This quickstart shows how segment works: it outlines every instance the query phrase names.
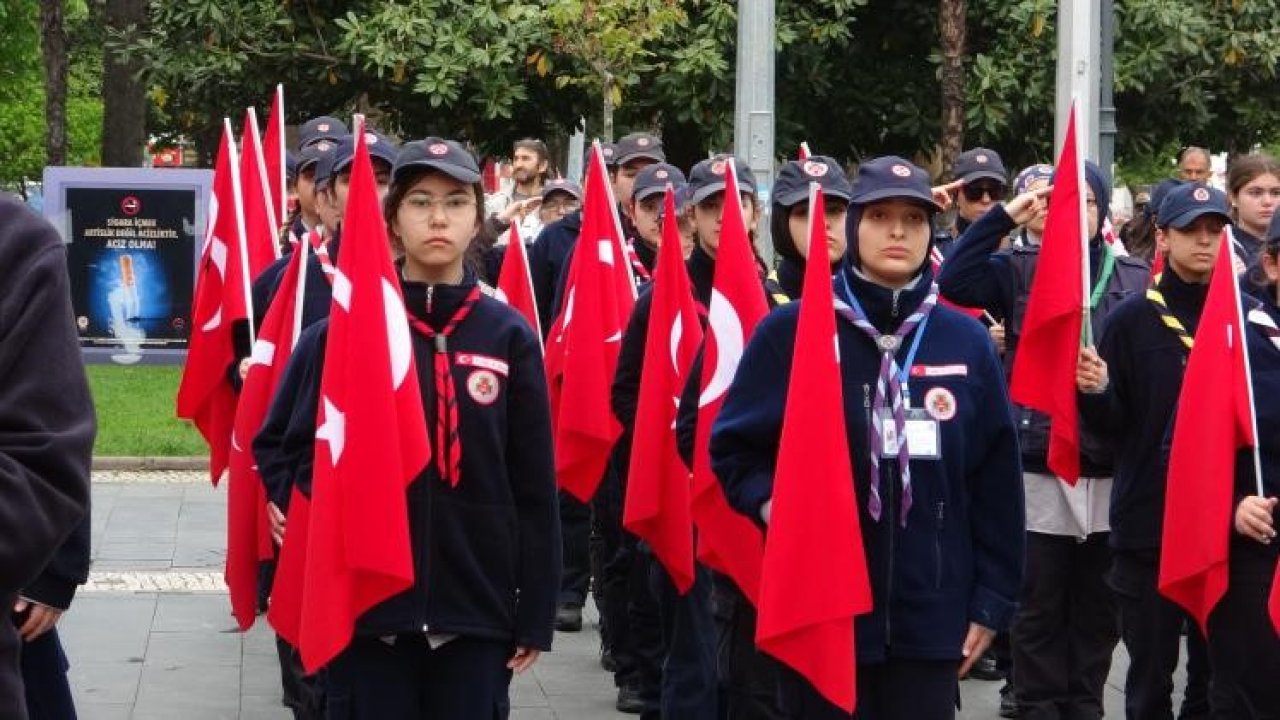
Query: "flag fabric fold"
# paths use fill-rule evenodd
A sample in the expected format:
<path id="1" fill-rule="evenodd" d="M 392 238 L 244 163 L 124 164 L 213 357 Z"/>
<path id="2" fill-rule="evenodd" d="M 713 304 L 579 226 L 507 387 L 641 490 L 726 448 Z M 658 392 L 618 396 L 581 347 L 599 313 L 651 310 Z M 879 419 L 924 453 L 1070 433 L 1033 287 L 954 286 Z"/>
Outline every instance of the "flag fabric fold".
<path id="1" fill-rule="evenodd" d="M 723 174 L 726 180 L 720 238 L 716 256 L 712 292 L 708 310 L 708 330 L 704 344 L 694 451 L 692 513 L 698 536 L 697 556 L 704 564 L 730 577 L 753 605 L 757 597 L 764 541 L 762 532 L 754 523 L 731 508 L 711 467 L 709 450 L 711 430 L 748 339 L 758 323 L 769 311 L 742 211 L 735 171 L 731 157 L 712 169 Z"/>
<path id="2" fill-rule="evenodd" d="M 192 421 L 210 448 L 210 478 L 215 486 L 228 466 L 237 398 L 227 375 L 236 361 L 232 323 L 250 320 L 252 315 L 248 278 L 244 261 L 244 220 L 240 204 L 238 163 L 230 122 L 224 119 L 223 135 L 215 164 L 214 179 L 208 203 L 206 235 L 203 242 L 197 276 L 188 353 L 176 399 L 176 416 Z"/>
<path id="3" fill-rule="evenodd" d="M 242 202 L 244 208 L 248 265 L 251 280 L 255 279 L 281 255 L 277 237 L 279 226 L 273 204 L 254 108 L 247 108 L 242 135 L 241 173 L 242 187 Z"/>
<path id="4" fill-rule="evenodd" d="M 286 145 L 283 84 L 277 84 L 272 103 L 263 140 L 264 165 L 268 182 L 269 194 L 277 223 L 277 228 L 284 226 L 288 217 L 288 207 Z"/>
<path id="5" fill-rule="evenodd" d="M 375 605 L 413 586 L 415 577 L 405 488 L 420 474 L 431 457 L 406 311 L 392 259 L 363 128 L 358 127 L 347 209 L 343 223 L 344 243 L 337 264 L 321 382 L 298 646 L 309 673 L 325 665 L 350 643 L 357 617 Z"/>
<path id="6" fill-rule="evenodd" d="M 1084 192 L 1083 165 L 1077 138 L 1076 112 L 1074 106 L 1055 173 L 1054 190 L 1050 198 L 1041 248 L 1014 364 L 1010 391 L 1012 399 L 1019 404 L 1046 413 L 1051 419 L 1048 467 L 1068 484 L 1074 485 L 1079 479 L 1079 425 L 1075 380 L 1084 319 L 1087 254 L 1084 248 L 1089 239 L 1082 212 Z"/>
<path id="7" fill-rule="evenodd" d="M 863 546 L 845 423 L 840 366 L 835 347 L 836 327 L 831 277 L 824 263 L 811 263 L 807 266 L 773 487 L 769 529 L 766 538 L 760 585 L 756 639 L 758 647 L 803 675 L 827 700 L 851 714 L 856 704 L 855 616 L 872 610 L 872 594 Z M 810 203 L 810 247 L 822 247 L 822 193 L 814 185 Z"/>
<path id="8" fill-rule="evenodd" d="M 622 428 L 610 409 L 610 393 L 624 330 L 635 302 L 635 286 L 601 150 L 598 143 L 593 146 L 585 187 L 581 230 L 569 271 L 570 282 L 566 287 L 564 306 L 548 338 L 547 363 L 554 426 L 557 482 L 561 488 L 583 502 L 589 501 L 597 489 Z"/>
<path id="9" fill-rule="evenodd" d="M 668 188 L 664 202 L 663 238 L 658 252 L 657 265 L 650 291 L 651 304 L 639 390 L 622 524 L 630 531 L 647 542 L 681 594 L 687 593 L 694 580 L 694 545 L 690 504 L 691 474 L 678 453 L 675 430 L 678 400 L 703 338 L 690 280 L 683 262 L 673 191 Z"/>
<path id="10" fill-rule="evenodd" d="M 509 238 L 502 265 L 497 282 L 497 296 L 521 314 L 538 336 L 541 344 L 540 322 L 535 294 L 526 249 L 520 236 L 517 224 L 512 222 L 509 232 Z"/>
<path id="11" fill-rule="evenodd" d="M 1233 269 L 1231 243 L 1224 237 L 1187 365 L 1174 424 L 1168 472 L 1158 587 L 1163 595 L 1187 610 L 1206 632 L 1209 613 L 1226 592 L 1237 450 L 1254 445 L 1254 420 L 1246 360 L 1247 353 L 1238 282 Z"/>
<path id="12" fill-rule="evenodd" d="M 263 424 L 297 338 L 297 316 L 301 306 L 300 298 L 305 289 L 305 266 L 310 253 L 304 244 L 295 251 L 282 277 L 275 300 L 267 312 L 250 356 L 249 367 L 242 386 L 236 411 L 231 447 L 228 496 L 227 553 L 224 576 L 228 586 L 233 614 L 242 630 L 248 629 L 256 619 L 258 562 L 274 557 L 266 508 L 265 489 L 252 452 L 253 439 Z"/>

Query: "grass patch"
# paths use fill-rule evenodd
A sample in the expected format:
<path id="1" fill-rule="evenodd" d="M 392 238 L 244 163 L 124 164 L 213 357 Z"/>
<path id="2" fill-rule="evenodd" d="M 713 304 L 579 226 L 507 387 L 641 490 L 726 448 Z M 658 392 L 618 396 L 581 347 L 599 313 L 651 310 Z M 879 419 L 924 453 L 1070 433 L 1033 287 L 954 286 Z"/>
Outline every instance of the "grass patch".
<path id="1" fill-rule="evenodd" d="M 190 423 L 175 417 L 175 399 L 182 370 L 181 366 L 136 366 L 88 365 L 87 372 L 98 416 L 98 433 L 94 450 L 96 456 L 202 456 L 207 454 L 207 449 L 200 435 Z"/>

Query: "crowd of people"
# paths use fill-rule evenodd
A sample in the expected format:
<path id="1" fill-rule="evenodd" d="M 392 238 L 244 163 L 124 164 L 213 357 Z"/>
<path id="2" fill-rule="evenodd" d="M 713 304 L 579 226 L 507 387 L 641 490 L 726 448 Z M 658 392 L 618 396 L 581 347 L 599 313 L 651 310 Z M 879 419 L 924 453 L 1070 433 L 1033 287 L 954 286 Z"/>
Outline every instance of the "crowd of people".
<path id="1" fill-rule="evenodd" d="M 857 619 L 858 718 L 953 718 L 961 678 L 999 679 L 1002 717 L 1073 719 L 1102 717 L 1104 686 L 1118 641 L 1130 652 L 1124 702 L 1129 719 L 1173 718 L 1173 675 L 1185 637 L 1188 680 L 1179 719 L 1280 717 L 1280 642 L 1266 615 L 1266 594 L 1276 562 L 1273 515 L 1280 448 L 1267 389 L 1280 378 L 1280 343 L 1263 318 L 1278 318 L 1280 166 L 1262 154 L 1234 158 L 1225 193 L 1207 185 L 1209 153 L 1190 147 L 1178 157 L 1181 178 L 1156 186 L 1117 233 L 1107 232 L 1112 184 L 1102 168 L 1085 163 L 1091 335 L 1078 360 L 1080 479 L 1067 484 L 1048 467 L 1049 418 L 1012 402 L 1007 391 L 1026 316 L 1056 170 L 1044 163 L 1010 174 L 996 151 L 976 147 L 959 155 L 945 185 L 908 160 L 890 156 L 862 161 L 852 176 L 832 157 L 814 156 L 782 164 L 766 207 L 746 164 L 718 154 L 685 171 L 668 163 L 660 137 L 638 131 L 602 148 L 639 295 L 619 350 L 611 406 L 624 431 L 589 503 L 555 489 L 554 457 L 536 332 L 546 336 L 565 304 L 567 274 L 582 228 L 582 187 L 553 174 L 546 144 L 532 138 L 514 143 L 511 187 L 484 197 L 475 159 L 452 140 L 433 138 L 396 147 L 383 137 L 369 146 L 400 271 L 420 368 L 432 368 L 433 336 L 448 334 L 451 349 L 493 357 L 510 370 L 499 412 L 461 394 L 451 427 L 460 439 L 462 483 L 450 489 L 432 463 L 409 489 L 418 585 L 362 616 L 355 641 L 323 672 L 305 677 L 288 644 L 280 645 L 288 699 L 298 717 L 483 717 L 505 708 L 507 682 L 551 647 L 552 631 L 579 632 L 589 597 L 600 608 L 601 663 L 616 679 L 618 711 L 656 718 L 848 718 L 793 669 L 757 649 L 754 601 L 733 578 L 701 564 L 683 593 L 647 543 L 623 527 L 630 452 L 667 190 L 673 193 L 690 289 L 703 317 L 710 306 L 725 206 L 735 202 L 751 238 L 767 217 L 775 264 L 757 258 L 760 298 L 774 310 L 751 335 L 714 425 L 699 433 L 697 372 L 680 404 L 677 433 L 690 468 L 701 436 L 728 503 L 766 534 L 812 221 L 823 226 L 835 296 L 845 419 L 874 609 Z M 1249 334 L 1265 492 L 1259 497 L 1243 464 L 1232 525 L 1232 590 L 1208 624 L 1208 635 L 1156 589 L 1169 443 L 1181 381 L 1223 229 L 1229 228 L 1247 303 L 1260 313 Z M 291 489 L 307 486 L 330 286 L 322 280 L 309 286 L 305 332 L 255 449 L 282 533 Z M 297 211 L 287 231 L 296 241 L 319 228 L 331 259 L 337 255 L 354 143 L 334 117 L 305 124 L 296 163 Z M 541 327 L 527 328 L 487 293 L 517 237 L 526 249 Z M 432 397 L 451 381 L 421 370 L 428 427 L 442 423 Z M 270 303 L 278 270 L 255 283 L 259 313 Z M 811 183 L 824 191 L 825 215 L 809 218 Z M 890 440 L 895 423 L 912 444 Z"/>

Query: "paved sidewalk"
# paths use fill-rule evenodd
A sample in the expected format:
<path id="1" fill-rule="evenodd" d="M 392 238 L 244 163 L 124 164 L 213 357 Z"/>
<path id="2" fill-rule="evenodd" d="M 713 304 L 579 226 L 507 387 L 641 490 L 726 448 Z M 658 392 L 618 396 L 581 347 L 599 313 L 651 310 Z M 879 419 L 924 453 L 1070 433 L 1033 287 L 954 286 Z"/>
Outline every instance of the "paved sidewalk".
<path id="1" fill-rule="evenodd" d="M 236 632 L 221 577 L 225 538 L 225 489 L 212 490 L 202 473 L 188 472 L 96 472 L 93 489 L 93 574 L 60 625 L 72 666 L 71 679 L 82 720 L 287 720 L 290 716 L 280 705 L 279 677 L 272 635 L 263 621 L 243 635 Z M 582 633 L 558 634 L 554 652 L 544 655 L 532 672 L 516 679 L 512 688 L 513 720 L 592 720 L 629 717 L 613 711 L 615 695 L 611 678 L 597 664 L 598 640 L 594 614 L 588 614 L 588 626 Z M 963 720 L 996 718 L 999 683 L 968 681 L 962 683 Z M 1108 716 L 1122 717 L 1121 686 L 1126 659 L 1122 649 L 1117 654 L 1107 698 Z"/>

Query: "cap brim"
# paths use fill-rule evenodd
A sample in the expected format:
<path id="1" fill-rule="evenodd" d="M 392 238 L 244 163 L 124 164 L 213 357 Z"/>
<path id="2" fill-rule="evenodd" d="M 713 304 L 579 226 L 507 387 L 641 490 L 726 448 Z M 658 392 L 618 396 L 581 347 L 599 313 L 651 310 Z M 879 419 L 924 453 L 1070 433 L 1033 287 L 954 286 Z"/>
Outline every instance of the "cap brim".
<path id="1" fill-rule="evenodd" d="M 898 199 L 920 203 L 934 212 L 942 212 L 943 208 L 933 200 L 932 196 L 926 196 L 910 190 L 898 187 L 889 187 L 863 194 L 849 200 L 852 204 L 864 205 L 883 200 Z"/>
<path id="2" fill-rule="evenodd" d="M 464 184 L 472 184 L 481 181 L 481 176 L 479 172 L 475 172 L 457 165 L 440 160 L 424 159 L 405 164 L 396 169 L 397 178 L 410 168 L 424 168 L 436 170 Z"/>
<path id="3" fill-rule="evenodd" d="M 542 193 L 540 196 L 543 200 L 553 195 L 559 194 L 568 196 L 576 200 L 581 200 L 581 195 L 563 187 L 558 187 Z"/>
<path id="4" fill-rule="evenodd" d="M 1216 215 L 1224 219 L 1228 223 L 1232 222 L 1229 215 L 1218 209 L 1203 207 L 1196 207 L 1183 212 L 1166 222 L 1162 227 L 1171 227 L 1175 229 L 1181 230 L 1187 227 L 1201 217 L 1207 215 Z"/>
<path id="5" fill-rule="evenodd" d="M 805 188 L 799 188 L 784 195 L 774 194 L 773 203 L 790 207 L 808 199 L 809 195 L 809 190 L 806 186 Z M 850 202 L 850 195 L 845 192 L 830 189 L 823 187 L 821 188 L 825 198 L 833 198 L 842 200 L 846 202 Z"/>
<path id="6" fill-rule="evenodd" d="M 1002 184 L 1007 184 L 1008 182 L 1005 174 L 991 170 L 976 170 L 960 177 L 967 183 L 980 179 L 990 179 L 998 181 Z"/>
<path id="7" fill-rule="evenodd" d="M 638 151 L 625 156 L 618 157 L 611 163 L 620 166 L 625 165 L 636 160 L 651 160 L 655 162 L 665 162 L 665 156 L 655 151 Z"/>
<path id="8" fill-rule="evenodd" d="M 308 168 L 317 164 L 320 158 L 318 157 L 301 158 L 296 166 L 296 171 L 299 173 Z"/>
<path id="9" fill-rule="evenodd" d="M 726 183 L 722 181 L 703 186 L 691 194 L 688 201 L 697 204 L 716 193 L 725 191 L 726 187 Z M 739 191 L 754 197 L 756 194 L 754 188 L 739 184 Z"/>
<path id="10" fill-rule="evenodd" d="M 633 193 L 633 199 L 639 201 L 655 195 L 664 194 L 666 187 L 662 186 L 649 187 L 639 190 L 635 190 Z"/>

